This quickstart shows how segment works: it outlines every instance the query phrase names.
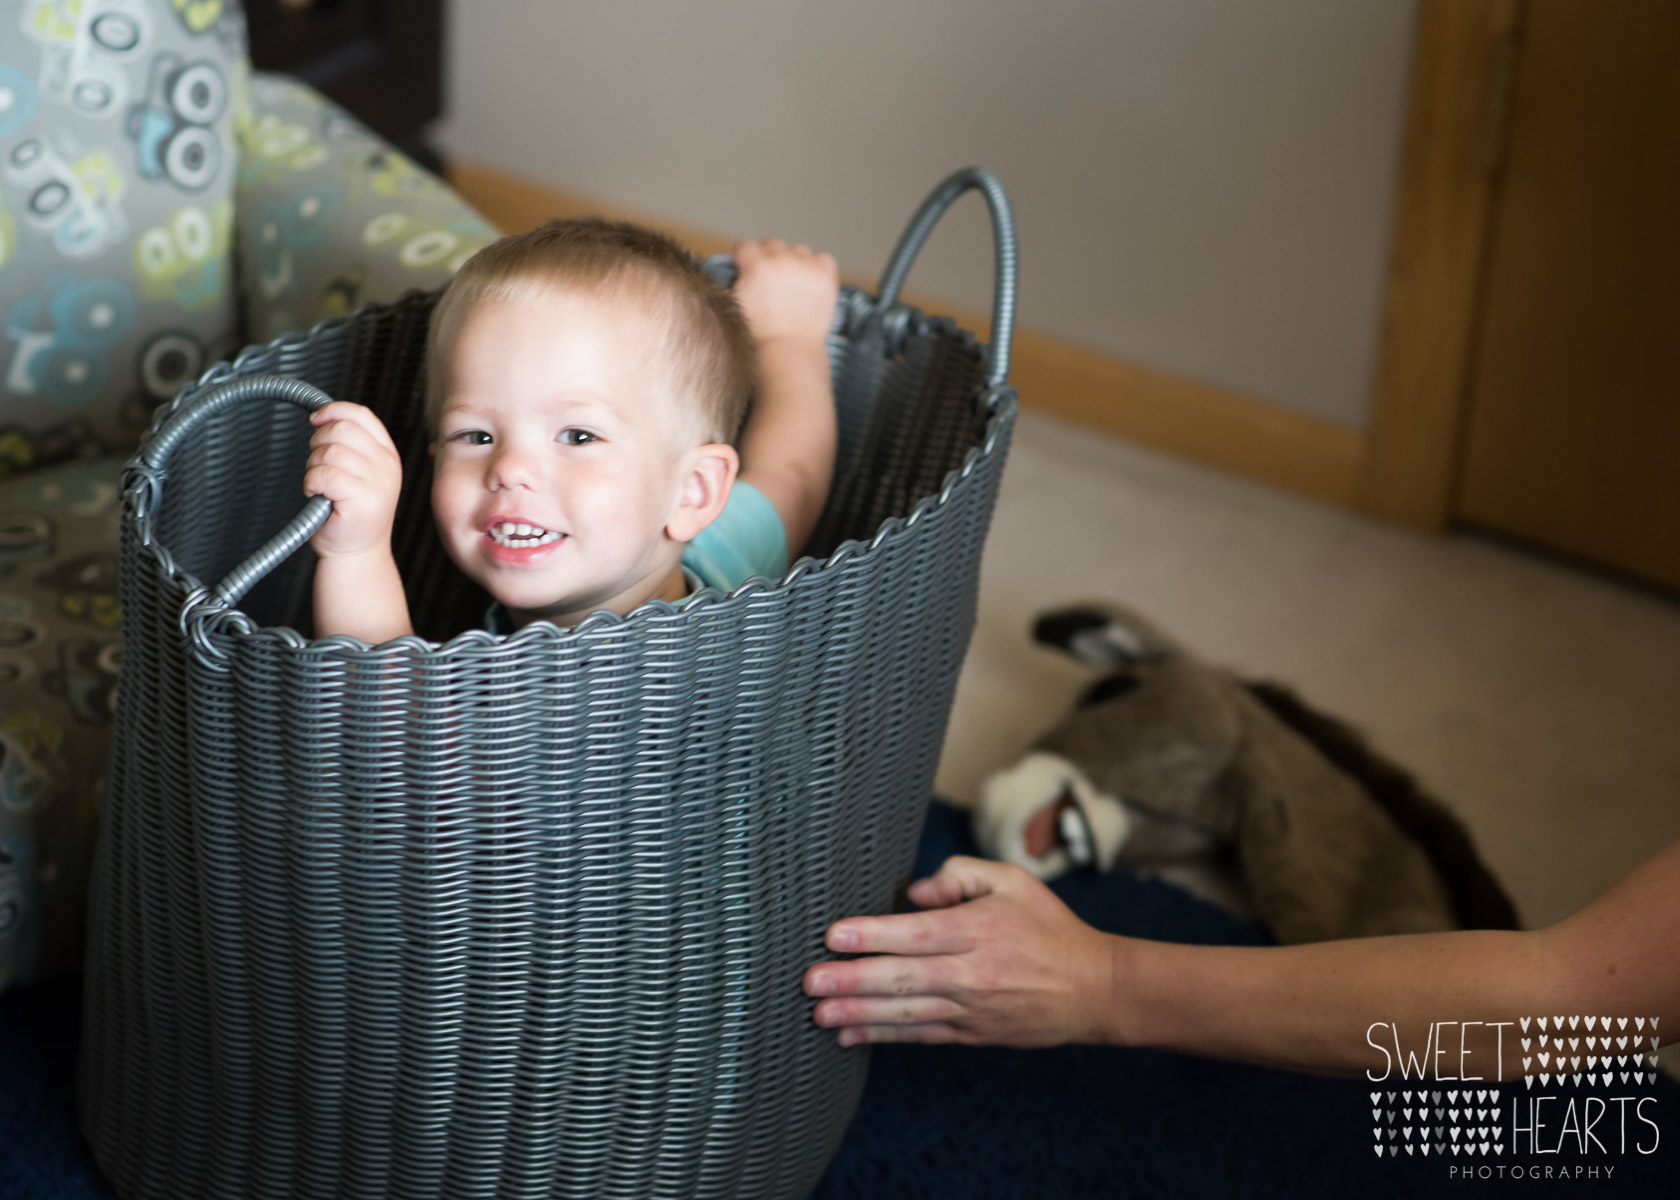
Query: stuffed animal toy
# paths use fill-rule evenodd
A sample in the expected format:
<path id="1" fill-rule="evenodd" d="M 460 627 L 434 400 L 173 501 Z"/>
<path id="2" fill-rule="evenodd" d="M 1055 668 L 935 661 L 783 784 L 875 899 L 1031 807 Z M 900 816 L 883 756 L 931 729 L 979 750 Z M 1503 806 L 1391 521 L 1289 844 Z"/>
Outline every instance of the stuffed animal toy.
<path id="1" fill-rule="evenodd" d="M 1069 870 L 1158 866 L 1189 861 L 1234 863 L 1256 915 L 1285 943 L 1462 928 L 1519 928 L 1513 904 L 1480 859 L 1462 822 L 1400 770 L 1380 758 L 1345 724 L 1315 711 L 1281 686 L 1246 680 L 1202 663 L 1140 616 L 1114 605 L 1086 605 L 1046 614 L 1035 623 L 1035 638 L 1104 673 L 1068 716 L 1017 763 L 986 778 L 975 811 L 975 834 L 984 852 L 1049 878 Z"/>

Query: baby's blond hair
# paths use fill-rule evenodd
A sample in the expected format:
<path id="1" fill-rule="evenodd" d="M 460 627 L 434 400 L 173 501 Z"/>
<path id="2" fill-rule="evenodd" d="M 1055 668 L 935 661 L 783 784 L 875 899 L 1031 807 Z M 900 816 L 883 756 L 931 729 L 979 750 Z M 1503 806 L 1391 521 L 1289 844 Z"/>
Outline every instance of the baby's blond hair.
<path id="1" fill-rule="evenodd" d="M 526 233 L 506 237 L 480 250 L 465 263 L 437 302 L 431 317 L 427 354 L 427 421 L 434 431 L 447 387 L 450 351 L 467 314 L 485 300 L 517 300 L 541 288 L 582 289 L 607 298 L 631 297 L 647 308 L 663 307 L 665 335 L 661 345 L 649 349 L 664 359 L 673 373 L 677 395 L 692 400 L 697 434 L 701 442 L 733 442 L 743 424 L 756 381 L 754 342 L 746 321 L 733 296 L 708 278 L 691 255 L 666 235 L 630 223 L 587 217 L 553 221 Z"/>

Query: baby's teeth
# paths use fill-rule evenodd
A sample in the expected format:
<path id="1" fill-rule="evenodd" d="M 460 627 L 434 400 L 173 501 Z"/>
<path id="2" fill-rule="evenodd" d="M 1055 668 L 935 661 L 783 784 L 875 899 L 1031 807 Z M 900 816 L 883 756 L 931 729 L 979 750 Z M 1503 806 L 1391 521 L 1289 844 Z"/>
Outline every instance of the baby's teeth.
<path id="1" fill-rule="evenodd" d="M 544 530 L 526 523 L 500 522 L 493 527 L 491 534 L 499 541 L 506 543 L 521 541 L 536 545 L 548 544 L 558 540 L 562 536 L 557 532 Z"/>

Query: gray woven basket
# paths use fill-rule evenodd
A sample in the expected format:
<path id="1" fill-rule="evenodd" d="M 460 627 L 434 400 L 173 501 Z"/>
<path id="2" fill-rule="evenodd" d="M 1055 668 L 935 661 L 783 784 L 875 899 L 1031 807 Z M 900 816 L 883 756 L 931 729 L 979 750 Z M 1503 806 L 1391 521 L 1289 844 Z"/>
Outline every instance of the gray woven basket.
<path id="1" fill-rule="evenodd" d="M 799 982 L 834 918 L 889 909 L 907 876 L 974 615 L 980 554 L 1016 408 L 1006 377 L 1014 288 L 1014 240 L 1005 197 L 988 172 L 954 174 L 926 202 L 894 254 L 877 299 L 848 288 L 831 339 L 841 431 L 836 487 L 812 544 L 784 578 L 561 629 L 538 623 L 502 640 L 478 628 L 486 600 L 450 566 L 431 528 L 421 397 L 429 296 L 415 295 L 246 352 L 185 391 L 161 417 L 125 475 L 121 591 L 126 649 L 92 902 L 81 1082 L 82 1122 L 100 1165 L 126 1198 L 799 1197 L 815 1186 L 861 1095 L 868 1058 L 814 1027 Z M 397 557 L 423 634 L 374 649 L 348 638 L 309 639 L 312 553 L 292 554 L 324 516 L 325 500 L 296 513 L 310 427 L 294 405 L 310 388 L 241 379 L 277 373 L 375 409 L 409 464 L 399 511 Z M 968 188 L 979 188 L 993 213 L 998 259 L 993 346 L 896 302 L 908 268 L 939 215 Z"/>

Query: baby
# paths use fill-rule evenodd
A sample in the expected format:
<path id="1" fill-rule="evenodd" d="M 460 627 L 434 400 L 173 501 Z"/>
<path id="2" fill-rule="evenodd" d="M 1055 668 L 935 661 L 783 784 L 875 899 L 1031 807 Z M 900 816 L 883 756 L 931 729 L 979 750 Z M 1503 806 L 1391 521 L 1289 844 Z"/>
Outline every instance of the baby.
<path id="1" fill-rule="evenodd" d="M 816 525 L 829 490 L 837 434 L 825 340 L 838 294 L 833 257 L 773 240 L 744 243 L 735 250 L 740 277 L 732 295 L 711 282 L 684 250 L 660 234 L 631 225 L 588 218 L 556 222 L 486 247 L 463 266 L 434 309 L 428 346 L 428 419 L 433 435 L 433 511 L 441 541 L 455 563 L 494 597 L 488 623 L 499 633 L 542 619 L 569 626 L 602 609 L 622 614 L 651 599 L 680 600 L 703 585 L 729 590 L 754 574 L 777 578 Z M 319 557 L 314 586 L 316 637 L 347 633 L 375 645 L 413 631 L 390 544 L 401 477 L 399 454 L 382 423 L 365 407 L 337 401 L 317 411 L 303 490 L 331 498 L 334 511 L 311 542 Z"/>

